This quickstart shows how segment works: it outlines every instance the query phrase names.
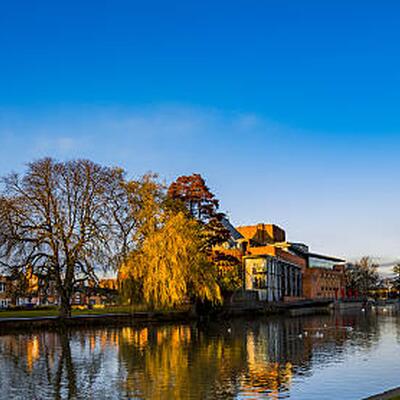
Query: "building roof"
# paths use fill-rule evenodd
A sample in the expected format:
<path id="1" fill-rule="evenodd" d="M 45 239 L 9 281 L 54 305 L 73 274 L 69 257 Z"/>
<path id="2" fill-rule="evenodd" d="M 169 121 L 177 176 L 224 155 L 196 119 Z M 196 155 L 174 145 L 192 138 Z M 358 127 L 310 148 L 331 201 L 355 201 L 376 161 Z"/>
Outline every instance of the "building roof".
<path id="1" fill-rule="evenodd" d="M 299 253 L 310 258 L 316 258 L 316 259 L 329 261 L 342 263 L 346 261 L 337 257 L 330 256 L 317 253 L 310 252 L 308 246 L 302 243 L 296 243 L 290 242 L 290 249 L 296 253 Z"/>
<path id="2" fill-rule="evenodd" d="M 250 255 L 245 257 L 255 258 L 258 257 L 268 257 L 268 256 L 277 258 L 288 262 L 304 268 L 306 267 L 306 262 L 305 258 L 299 256 L 287 250 L 281 248 L 274 245 L 266 245 L 268 246 L 253 247 L 247 248 Z"/>
<path id="3" fill-rule="evenodd" d="M 228 230 L 233 240 L 237 241 L 238 240 L 243 239 L 244 237 L 230 222 L 227 218 L 222 218 L 221 221 L 222 225 Z"/>
<path id="4" fill-rule="evenodd" d="M 321 260 L 331 261 L 336 262 L 341 262 L 339 263 L 345 262 L 345 260 L 335 257 L 324 255 L 321 254 L 308 252 L 308 257 L 311 258 L 315 258 Z"/>
<path id="5" fill-rule="evenodd" d="M 246 239 L 251 240 L 259 244 L 264 245 L 277 242 L 286 242 L 285 231 L 281 228 L 274 224 L 268 224 L 260 223 L 255 225 L 239 226 L 236 228 Z"/>

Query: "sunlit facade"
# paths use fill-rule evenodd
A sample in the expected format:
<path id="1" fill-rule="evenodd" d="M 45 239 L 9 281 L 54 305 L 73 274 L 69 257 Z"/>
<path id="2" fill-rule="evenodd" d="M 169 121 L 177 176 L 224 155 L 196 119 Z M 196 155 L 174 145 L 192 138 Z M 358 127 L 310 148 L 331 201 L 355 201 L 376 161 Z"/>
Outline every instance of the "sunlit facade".
<path id="1" fill-rule="evenodd" d="M 300 266 L 268 255 L 258 255 L 254 256 L 247 256 L 243 259 L 245 275 L 245 289 L 250 290 L 257 291 L 259 300 L 272 301 L 282 301 L 286 298 L 293 298 L 302 296 L 302 274 Z"/>
<path id="2" fill-rule="evenodd" d="M 246 253 L 243 258 L 243 267 L 244 275 L 243 279 L 244 289 L 250 291 L 254 291 L 257 293 L 259 300 L 271 302 L 286 301 L 301 298 L 302 294 L 302 271 L 306 265 L 305 260 L 291 251 L 286 241 L 285 231 L 276 225 L 268 224 L 257 224 L 259 225 L 239 227 L 237 229 L 243 236 L 247 240 Z"/>

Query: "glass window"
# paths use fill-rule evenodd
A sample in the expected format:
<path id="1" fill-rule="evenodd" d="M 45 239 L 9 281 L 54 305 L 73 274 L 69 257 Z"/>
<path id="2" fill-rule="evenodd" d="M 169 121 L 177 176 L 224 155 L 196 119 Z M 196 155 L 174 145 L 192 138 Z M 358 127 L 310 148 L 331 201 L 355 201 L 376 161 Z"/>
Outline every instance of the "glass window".
<path id="1" fill-rule="evenodd" d="M 266 276 L 264 275 L 255 275 L 254 278 L 254 288 L 257 289 L 265 289 L 266 287 Z"/>

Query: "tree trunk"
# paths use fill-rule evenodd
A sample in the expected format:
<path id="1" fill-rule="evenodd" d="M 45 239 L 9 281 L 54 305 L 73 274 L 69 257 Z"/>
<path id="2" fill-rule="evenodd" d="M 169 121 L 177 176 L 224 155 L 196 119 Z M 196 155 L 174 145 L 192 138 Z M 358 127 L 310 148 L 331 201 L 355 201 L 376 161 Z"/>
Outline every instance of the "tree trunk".
<path id="1" fill-rule="evenodd" d="M 71 308 L 70 297 L 71 299 L 70 291 L 65 288 L 61 290 L 61 298 L 60 313 L 60 317 L 63 318 L 67 318 L 71 316 Z"/>

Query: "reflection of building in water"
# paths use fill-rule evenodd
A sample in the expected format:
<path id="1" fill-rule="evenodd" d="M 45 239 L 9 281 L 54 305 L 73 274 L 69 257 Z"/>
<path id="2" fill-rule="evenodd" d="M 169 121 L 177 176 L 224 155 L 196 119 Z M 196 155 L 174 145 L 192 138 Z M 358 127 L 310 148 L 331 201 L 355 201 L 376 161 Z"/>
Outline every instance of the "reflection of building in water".
<path id="1" fill-rule="evenodd" d="M 35 361 L 39 359 L 40 355 L 39 342 L 39 340 L 37 336 L 32 336 L 34 337 L 29 338 L 26 343 L 26 361 L 28 370 L 31 371 L 33 367 Z"/>
<path id="2" fill-rule="evenodd" d="M 243 388 L 255 392 L 267 392 L 272 396 L 276 397 L 281 390 L 287 390 L 290 385 L 293 376 L 292 365 L 289 361 L 280 363 L 269 359 L 269 352 L 270 342 L 258 341 L 251 331 L 247 336 L 246 344 L 247 356 L 247 371 L 241 383 Z"/>
<path id="3" fill-rule="evenodd" d="M 297 318 L 287 319 L 276 318 L 266 322 L 258 322 L 252 326 L 253 330 L 247 332 L 246 341 L 251 334 L 254 337 L 250 341 L 252 349 L 247 345 L 248 354 L 254 354 L 256 359 L 261 362 L 285 363 L 289 362 L 292 364 L 303 364 L 308 362 L 311 358 L 311 349 L 304 345 L 304 340 L 299 340 L 299 336 L 303 333 L 304 328 L 302 319 Z"/>
<path id="4" fill-rule="evenodd" d="M 277 318 L 266 321 L 256 321 L 252 323 L 246 333 L 247 366 L 248 370 L 243 383 L 249 392 L 264 393 L 268 393 L 271 398 L 278 398 L 278 393 L 289 390 L 294 375 L 298 367 L 309 368 L 312 357 L 312 347 L 308 345 L 306 341 L 300 339 L 299 336 L 303 330 L 303 320 L 298 318 L 289 319 Z"/>
<path id="5" fill-rule="evenodd" d="M 50 336 L 44 333 L 39 335 L 31 335 L 27 336 L 23 335 L 9 335 L 1 337 L 1 342 L 0 353 L 3 355 L 8 355 L 21 361 L 28 372 L 31 372 L 34 368 L 42 353 L 41 348 L 44 342 L 43 338 Z M 49 342 L 50 348 L 55 343 L 50 338 Z M 52 366 L 53 357 L 49 362 L 49 366 Z M 49 356 L 53 353 L 49 352 Z"/>
<path id="6" fill-rule="evenodd" d="M 296 374 L 310 374 L 317 364 L 324 365 L 332 359 L 337 360 L 343 352 L 343 348 L 349 337 L 349 332 L 342 327 L 352 323 L 351 319 L 328 315 L 315 318 L 277 318 L 266 321 L 252 321 L 245 329 L 246 347 L 246 371 L 242 376 L 241 384 L 245 393 L 266 393 L 273 398 L 278 398 L 278 394 L 289 390 L 292 380 Z"/>

